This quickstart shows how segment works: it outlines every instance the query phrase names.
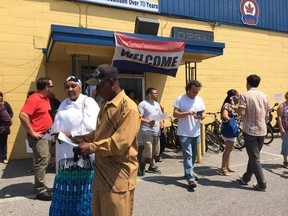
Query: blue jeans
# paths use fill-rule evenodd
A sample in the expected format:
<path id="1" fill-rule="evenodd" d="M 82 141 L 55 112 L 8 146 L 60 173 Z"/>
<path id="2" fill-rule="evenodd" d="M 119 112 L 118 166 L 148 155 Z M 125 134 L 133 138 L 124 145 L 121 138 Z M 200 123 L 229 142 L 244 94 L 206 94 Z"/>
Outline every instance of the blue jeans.
<path id="1" fill-rule="evenodd" d="M 194 166 L 194 165 L 197 155 L 198 145 L 200 140 L 199 136 L 195 137 L 193 137 L 179 136 L 179 140 L 181 144 L 182 148 L 183 156 L 183 161 L 185 176 L 187 181 L 195 181 L 194 170 L 193 172 Z"/>

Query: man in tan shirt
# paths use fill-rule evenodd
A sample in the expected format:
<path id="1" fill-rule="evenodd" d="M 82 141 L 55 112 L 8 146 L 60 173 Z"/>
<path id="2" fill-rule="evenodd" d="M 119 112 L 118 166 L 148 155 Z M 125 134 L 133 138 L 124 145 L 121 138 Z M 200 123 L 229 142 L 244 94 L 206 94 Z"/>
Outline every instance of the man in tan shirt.
<path id="1" fill-rule="evenodd" d="M 243 124 L 244 140 L 247 153 L 249 158 L 247 167 L 246 171 L 243 175 L 238 181 L 243 185 L 248 185 L 248 183 L 251 179 L 253 174 L 254 174 L 257 180 L 257 184 L 253 185 L 254 189 L 261 191 L 265 191 L 267 184 L 264 176 L 262 167 L 260 161 L 260 152 L 262 148 L 264 142 L 264 138 L 267 133 L 267 129 L 266 122 L 268 121 L 269 113 L 269 101 L 267 95 L 257 89 L 260 83 L 261 79 L 258 75 L 253 74 L 246 78 L 247 82 L 246 83 L 247 92 L 240 95 L 239 105 L 238 112 L 243 120 Z"/>
<path id="2" fill-rule="evenodd" d="M 117 215 L 125 216 L 132 215 L 133 210 L 134 192 L 136 184 L 138 165 L 137 157 L 138 149 L 137 136 L 140 126 L 141 118 L 136 104 L 120 88 L 118 80 L 118 69 L 107 64 L 102 64 L 95 70 L 94 75 L 91 79 L 97 87 L 98 94 L 105 100 L 102 104 L 98 117 L 97 124 L 97 130 L 83 137 L 77 137 L 73 140 L 80 144 L 80 155 L 85 156 L 91 153 L 95 153 L 95 172 L 93 186 L 92 210 L 93 215 L 102 216 L 112 216 Z"/>

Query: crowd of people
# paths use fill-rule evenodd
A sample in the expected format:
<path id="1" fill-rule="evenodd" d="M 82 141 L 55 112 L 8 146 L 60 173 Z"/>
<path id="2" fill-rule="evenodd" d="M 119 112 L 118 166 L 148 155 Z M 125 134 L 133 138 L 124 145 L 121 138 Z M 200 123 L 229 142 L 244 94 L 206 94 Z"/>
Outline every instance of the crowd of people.
<path id="1" fill-rule="evenodd" d="M 96 68 L 92 77 L 85 82 L 94 88 L 93 98 L 82 94 L 82 83 L 80 79 L 74 76 L 70 76 L 65 80 L 63 85 L 67 98 L 61 103 L 55 100 L 55 96 L 52 91 L 54 82 L 48 77 L 38 79 L 36 85 L 37 91 L 29 94 L 19 114 L 22 125 L 26 131 L 29 145 L 33 151 L 34 191 L 37 199 L 51 202 L 49 215 L 132 215 L 137 176 L 144 176 L 146 172 L 161 174 L 160 168 L 154 163 L 162 161 L 161 155 L 165 147 L 165 139 L 161 138 L 164 126 L 163 108 L 157 101 L 158 92 L 156 88 L 150 87 L 146 89 L 144 100 L 140 102 L 136 98 L 133 90 L 124 91 L 119 84 L 119 72 L 117 68 L 107 64 L 103 64 Z M 222 128 L 225 149 L 222 155 L 222 162 L 219 169 L 219 173 L 224 176 L 229 176 L 235 171 L 230 162 L 231 152 L 238 135 L 233 129 L 233 121 L 237 118 L 241 118 L 243 125 L 244 139 L 248 160 L 246 172 L 237 181 L 242 185 L 247 185 L 254 174 L 258 183 L 252 186 L 258 191 L 265 191 L 267 187 L 267 182 L 264 176 L 260 161 L 260 154 L 267 131 L 266 125 L 269 115 L 269 101 L 267 95 L 257 89 L 261 80 L 258 75 L 249 75 L 246 80 L 247 92 L 240 94 L 234 89 L 229 89 L 220 110 L 223 125 L 229 125 Z M 206 109 L 203 99 L 198 95 L 203 85 L 198 80 L 190 80 L 185 87 L 185 93 L 176 98 L 173 104 L 173 116 L 178 119 L 178 128 L 177 133 L 182 149 L 184 174 L 189 188 L 194 190 L 198 183 L 198 178 L 195 174 L 194 169 L 200 138 L 200 123 L 206 116 Z M 13 114 L 11 106 L 3 100 L 3 93 L 0 92 L 0 134 L 2 163 L 7 163 L 7 137 L 10 132 Z M 285 95 L 286 101 L 280 104 L 277 111 L 278 120 L 282 139 L 283 166 L 288 169 L 288 91 Z M 50 157 L 50 144 L 55 142 L 56 154 L 56 173 L 53 188 L 48 188 L 46 184 L 46 171 Z M 143 143 L 143 148 L 138 152 L 138 132 Z M 97 103 L 95 92 L 97 90 Z"/>

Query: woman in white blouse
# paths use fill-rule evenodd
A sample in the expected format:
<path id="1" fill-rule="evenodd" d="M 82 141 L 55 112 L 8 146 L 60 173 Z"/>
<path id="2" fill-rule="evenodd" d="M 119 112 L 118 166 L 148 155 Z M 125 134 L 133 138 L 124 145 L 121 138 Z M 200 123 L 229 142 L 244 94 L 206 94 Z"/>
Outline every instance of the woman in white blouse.
<path id="1" fill-rule="evenodd" d="M 65 159 L 74 157 L 73 146 L 57 139 L 56 142 L 56 175 L 53 188 L 53 197 L 50 209 L 49 215 L 91 215 L 91 201 L 92 191 L 93 169 L 91 170 L 73 170 L 68 167 L 63 167 L 63 161 L 66 163 Z M 64 83 L 64 88 L 67 95 L 67 98 L 63 101 L 58 109 L 50 134 L 58 136 L 59 132 L 63 132 L 66 136 L 71 137 L 88 134 L 96 129 L 96 122 L 99 111 L 99 107 L 93 98 L 85 96 L 81 92 L 81 82 L 79 78 L 73 76 L 69 76 Z"/>

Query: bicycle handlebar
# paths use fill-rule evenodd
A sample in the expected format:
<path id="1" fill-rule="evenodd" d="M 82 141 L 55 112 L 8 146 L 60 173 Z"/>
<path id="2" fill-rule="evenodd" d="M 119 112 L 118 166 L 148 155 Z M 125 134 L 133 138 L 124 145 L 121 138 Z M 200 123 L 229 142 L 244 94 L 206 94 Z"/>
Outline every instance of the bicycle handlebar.
<path id="1" fill-rule="evenodd" d="M 217 115 L 215 114 L 220 114 L 220 112 L 208 112 L 205 114 L 211 115 L 215 115 L 213 114 Z"/>
<path id="2" fill-rule="evenodd" d="M 215 119 L 217 118 L 217 114 L 220 114 L 220 112 L 208 112 L 205 114 L 209 115 L 213 115 Z"/>
<path id="3" fill-rule="evenodd" d="M 178 122 L 178 119 L 172 116 L 169 116 L 169 117 L 171 124 L 176 124 L 177 126 Z"/>
<path id="4" fill-rule="evenodd" d="M 271 113 L 277 110 L 275 107 L 279 105 L 279 103 L 275 103 L 272 108 L 269 109 L 269 113 Z"/>

